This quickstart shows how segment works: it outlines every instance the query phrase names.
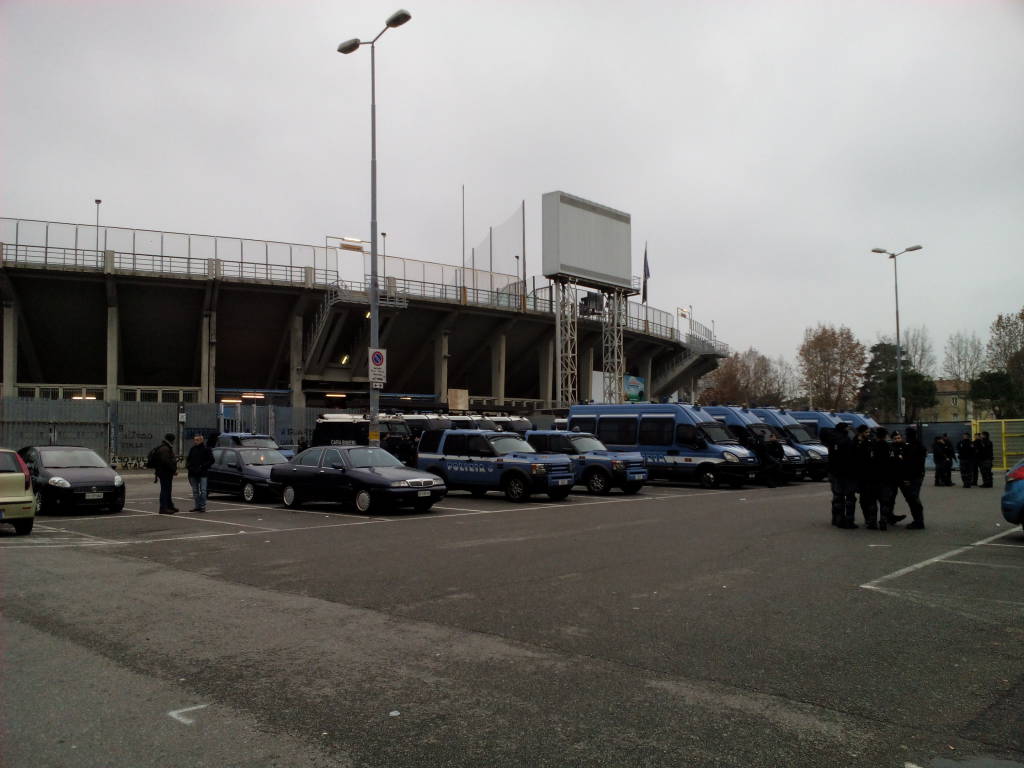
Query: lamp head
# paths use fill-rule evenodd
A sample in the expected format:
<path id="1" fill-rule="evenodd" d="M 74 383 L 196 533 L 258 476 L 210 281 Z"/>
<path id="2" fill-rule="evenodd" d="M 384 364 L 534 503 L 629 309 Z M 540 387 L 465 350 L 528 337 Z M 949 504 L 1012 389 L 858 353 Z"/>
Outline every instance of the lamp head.
<path id="1" fill-rule="evenodd" d="M 885 249 L 881 248 L 873 248 L 872 251 L 874 253 L 884 254 L 888 253 Z"/>
<path id="2" fill-rule="evenodd" d="M 339 44 L 337 51 L 344 54 L 349 54 L 356 51 L 361 46 L 361 41 L 357 38 L 353 38 Z"/>
<path id="3" fill-rule="evenodd" d="M 95 204 L 99 205 L 103 201 L 100 199 L 95 199 Z"/>
<path id="4" fill-rule="evenodd" d="M 411 14 L 406 10 L 400 9 L 390 16 L 386 22 L 386 26 L 390 28 L 396 28 L 408 22 L 411 18 Z"/>
<path id="5" fill-rule="evenodd" d="M 920 245 L 912 245 L 914 246 L 907 247 L 905 250 L 909 252 L 910 251 L 915 251 L 920 250 L 924 247 Z"/>

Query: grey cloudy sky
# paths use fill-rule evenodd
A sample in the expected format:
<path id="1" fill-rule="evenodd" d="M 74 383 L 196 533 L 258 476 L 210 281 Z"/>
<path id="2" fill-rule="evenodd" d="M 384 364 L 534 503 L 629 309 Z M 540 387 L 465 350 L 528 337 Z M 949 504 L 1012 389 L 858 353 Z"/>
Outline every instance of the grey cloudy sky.
<path id="1" fill-rule="evenodd" d="M 461 260 L 461 186 L 465 184 L 467 242 L 473 245 L 525 200 L 530 274 L 540 265 L 540 197 L 557 188 L 632 214 L 634 273 L 640 274 L 645 240 L 653 276 L 650 304 L 669 311 L 688 304 L 731 345 L 793 358 L 805 327 L 821 321 L 846 324 L 867 344 L 894 326 L 892 262 L 869 251 L 921 243 L 926 249 L 899 258 L 903 326 L 927 325 L 938 352 L 950 332 L 975 330 L 984 339 L 994 314 L 1019 309 L 1024 299 L 1024 2 L 991 0 L 604 2 L 406 0 L 414 19 L 377 44 L 380 219 L 389 254 L 458 264 Z M 377 2 L 6 0 L 0 4 L 0 89 L 5 109 L 0 125 L 0 213 L 6 216 L 89 223 L 95 215 L 93 198 L 103 198 L 102 221 L 114 225 L 314 243 L 329 234 L 369 236 L 369 50 L 343 57 L 334 51 L 343 38 L 372 36 L 398 6 Z"/>

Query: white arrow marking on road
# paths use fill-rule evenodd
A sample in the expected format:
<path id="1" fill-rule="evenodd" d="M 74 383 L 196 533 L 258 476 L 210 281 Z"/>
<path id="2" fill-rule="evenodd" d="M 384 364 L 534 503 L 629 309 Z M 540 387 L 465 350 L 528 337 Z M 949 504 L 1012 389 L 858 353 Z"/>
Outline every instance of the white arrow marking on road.
<path id="1" fill-rule="evenodd" d="M 167 714 L 172 718 L 184 724 L 190 725 L 194 723 L 194 719 L 182 715 L 182 713 L 189 712 L 208 707 L 210 704 L 203 704 L 167 712 Z"/>

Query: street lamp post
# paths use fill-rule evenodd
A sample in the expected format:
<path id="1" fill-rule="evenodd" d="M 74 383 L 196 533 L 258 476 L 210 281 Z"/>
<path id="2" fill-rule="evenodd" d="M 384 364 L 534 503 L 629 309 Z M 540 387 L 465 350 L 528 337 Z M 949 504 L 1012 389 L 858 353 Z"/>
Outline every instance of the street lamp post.
<path id="1" fill-rule="evenodd" d="M 371 50 L 371 220 L 370 224 L 371 262 L 371 271 L 369 291 L 370 309 L 370 346 L 376 348 L 379 344 L 379 297 L 377 279 L 377 197 L 375 87 L 375 44 L 389 28 L 396 28 L 411 20 L 411 14 L 403 9 L 397 11 L 386 20 L 386 26 L 369 43 L 353 38 L 341 43 L 336 50 L 340 53 L 347 54 L 355 52 L 363 45 L 369 45 Z M 371 382 L 369 394 L 370 444 L 375 446 L 379 445 L 379 399 L 380 391 Z"/>
<path id="2" fill-rule="evenodd" d="M 921 250 L 923 246 L 919 245 L 912 245 L 897 253 L 893 253 L 881 248 L 873 248 L 872 253 L 886 254 L 893 261 L 894 273 L 895 305 L 896 329 L 896 355 L 897 377 L 897 411 L 900 423 L 904 422 L 905 413 L 902 380 L 902 354 L 900 334 L 899 308 L 898 303 L 898 287 L 897 256 L 907 252 Z"/>
<path id="3" fill-rule="evenodd" d="M 99 251 L 99 220 L 101 199 L 95 199 L 96 209 L 96 231 L 95 235 L 96 239 L 96 244 L 95 249 L 98 255 Z"/>

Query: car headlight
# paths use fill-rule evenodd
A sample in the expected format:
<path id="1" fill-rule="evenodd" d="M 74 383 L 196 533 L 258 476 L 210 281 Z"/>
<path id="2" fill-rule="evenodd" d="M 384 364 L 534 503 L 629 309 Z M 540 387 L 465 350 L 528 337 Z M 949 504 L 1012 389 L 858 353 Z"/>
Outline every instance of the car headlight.
<path id="1" fill-rule="evenodd" d="M 537 475 L 541 475 L 546 473 L 545 465 L 542 463 L 535 463 L 531 464 L 531 474 Z"/>
<path id="2" fill-rule="evenodd" d="M 399 481 L 394 481 L 390 483 L 390 487 L 409 487 L 409 482 L 406 480 L 397 480 Z"/>
<path id="3" fill-rule="evenodd" d="M 434 477 L 433 480 L 433 485 L 437 486 L 445 484 L 444 483 L 444 481 L 439 477 Z"/>
<path id="4" fill-rule="evenodd" d="M 626 466 L 626 462 L 621 460 L 612 460 L 611 467 L 613 471 L 620 471 L 625 470 Z"/>
<path id="5" fill-rule="evenodd" d="M 48 481 L 49 485 L 58 487 L 63 488 L 70 488 L 71 486 L 70 482 L 63 478 L 58 476 L 54 476 L 56 477 L 51 477 Z"/>
<path id="6" fill-rule="evenodd" d="M 736 454 L 731 452 L 727 451 L 722 454 L 725 461 L 735 463 L 739 461 L 739 459 Z"/>
<path id="7" fill-rule="evenodd" d="M 824 460 L 825 458 L 824 454 L 820 453 L 820 452 L 812 450 L 808 452 L 807 456 L 809 460 L 816 461 Z"/>
<path id="8" fill-rule="evenodd" d="M 115 474 L 114 479 L 114 487 L 121 487 L 124 483 L 123 478 L 119 474 Z"/>

